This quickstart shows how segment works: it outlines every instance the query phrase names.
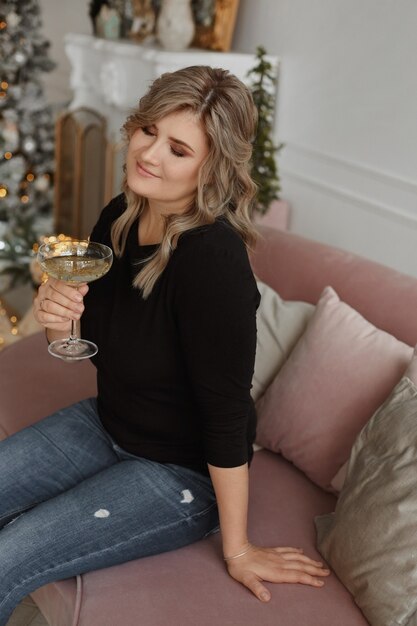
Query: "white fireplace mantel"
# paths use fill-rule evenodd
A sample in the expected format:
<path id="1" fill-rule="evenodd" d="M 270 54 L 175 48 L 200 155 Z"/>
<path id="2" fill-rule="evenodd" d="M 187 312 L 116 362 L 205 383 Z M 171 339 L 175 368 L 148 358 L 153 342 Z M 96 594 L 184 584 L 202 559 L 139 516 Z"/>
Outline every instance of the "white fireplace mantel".
<path id="1" fill-rule="evenodd" d="M 255 55 L 235 52 L 217 52 L 190 48 L 180 52 L 169 51 L 155 45 L 141 45 L 125 40 L 111 41 L 87 35 L 68 33 L 65 38 L 65 49 L 71 64 L 71 88 L 75 94 L 69 108 L 89 107 L 101 113 L 106 118 L 108 139 L 113 142 L 118 142 L 120 135 L 120 129 L 130 109 L 136 106 L 140 97 L 144 94 L 152 81 L 162 73 L 176 70 L 191 65 L 208 65 L 229 70 L 242 80 L 247 83 L 247 72 L 255 65 Z M 267 58 L 278 70 L 279 62 L 275 56 Z"/>

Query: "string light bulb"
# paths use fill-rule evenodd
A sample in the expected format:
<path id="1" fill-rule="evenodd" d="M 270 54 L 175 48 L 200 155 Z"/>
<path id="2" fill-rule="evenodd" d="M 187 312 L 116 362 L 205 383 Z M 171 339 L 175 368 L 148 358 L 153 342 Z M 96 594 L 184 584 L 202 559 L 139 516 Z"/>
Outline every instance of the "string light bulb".
<path id="1" fill-rule="evenodd" d="M 3 335 L 0 335 L 0 350 L 6 346 L 8 342 L 8 333 L 14 337 L 15 337 L 19 334 L 18 321 L 18 317 L 15 315 L 11 315 L 9 319 L 11 326 L 10 330 L 4 331 L 3 329 Z M 5 308 L 0 299 L 0 317 L 4 318 L 8 315 Z"/>

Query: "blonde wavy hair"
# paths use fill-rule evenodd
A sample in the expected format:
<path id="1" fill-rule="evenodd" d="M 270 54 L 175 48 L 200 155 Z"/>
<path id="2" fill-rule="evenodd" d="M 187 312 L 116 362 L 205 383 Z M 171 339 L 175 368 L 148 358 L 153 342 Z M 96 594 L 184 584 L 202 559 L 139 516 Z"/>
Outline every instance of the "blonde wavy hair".
<path id="1" fill-rule="evenodd" d="M 162 242 L 154 254 L 147 259 L 133 281 L 133 285 L 141 290 L 144 298 L 148 297 L 176 247 L 181 234 L 192 228 L 213 223 L 219 216 L 223 216 L 239 233 L 247 247 L 252 247 L 256 239 L 256 232 L 249 217 L 257 188 L 250 175 L 250 162 L 252 151 L 252 144 L 257 122 L 257 112 L 249 89 L 232 74 L 225 70 L 202 66 L 193 66 L 170 73 L 166 73 L 154 81 L 148 91 L 141 99 L 138 107 L 127 119 L 123 127 L 126 145 L 136 130 L 151 125 L 171 113 L 188 110 L 194 113 L 204 129 L 208 140 L 209 152 L 199 169 L 198 184 L 194 201 L 184 213 L 166 215 Z M 124 250 L 128 233 L 133 223 L 146 207 L 147 199 L 136 195 L 128 186 L 125 172 L 122 188 L 126 197 L 127 207 L 121 216 L 113 223 L 111 233 L 113 246 L 116 256 L 120 256 Z"/>

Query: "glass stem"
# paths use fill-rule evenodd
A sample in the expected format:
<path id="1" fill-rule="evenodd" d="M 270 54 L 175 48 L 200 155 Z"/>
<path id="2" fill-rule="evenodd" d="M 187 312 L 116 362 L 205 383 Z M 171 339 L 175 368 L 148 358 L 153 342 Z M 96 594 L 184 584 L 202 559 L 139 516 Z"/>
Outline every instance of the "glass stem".
<path id="1" fill-rule="evenodd" d="M 71 320 L 71 330 L 69 340 L 70 342 L 77 341 L 78 338 L 77 333 L 77 328 L 76 324 L 77 324 L 76 320 Z"/>
<path id="2" fill-rule="evenodd" d="M 75 320 L 71 320 L 71 329 L 70 333 L 69 342 L 75 342 L 78 340 L 77 327 L 77 321 Z M 76 289 L 77 291 L 77 286 L 75 285 L 69 285 L 72 287 Z"/>

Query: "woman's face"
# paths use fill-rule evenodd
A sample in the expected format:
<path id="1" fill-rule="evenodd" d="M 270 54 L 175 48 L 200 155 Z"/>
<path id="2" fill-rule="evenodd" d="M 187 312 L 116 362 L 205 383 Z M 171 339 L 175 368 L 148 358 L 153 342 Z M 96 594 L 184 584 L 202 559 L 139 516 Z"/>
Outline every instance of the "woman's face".
<path id="1" fill-rule="evenodd" d="M 150 207 L 154 206 L 164 212 L 184 212 L 192 202 L 196 194 L 199 169 L 209 150 L 206 135 L 200 123 L 191 111 L 182 111 L 167 115 L 150 126 L 139 129 L 133 134 L 129 143 L 126 162 L 127 184 L 133 192 L 148 199 Z"/>

